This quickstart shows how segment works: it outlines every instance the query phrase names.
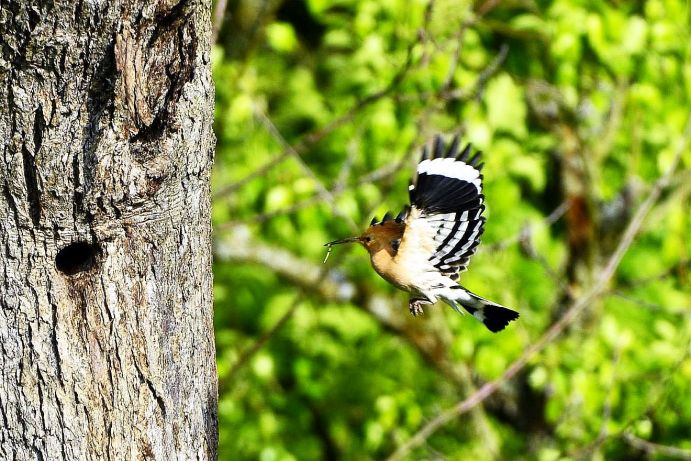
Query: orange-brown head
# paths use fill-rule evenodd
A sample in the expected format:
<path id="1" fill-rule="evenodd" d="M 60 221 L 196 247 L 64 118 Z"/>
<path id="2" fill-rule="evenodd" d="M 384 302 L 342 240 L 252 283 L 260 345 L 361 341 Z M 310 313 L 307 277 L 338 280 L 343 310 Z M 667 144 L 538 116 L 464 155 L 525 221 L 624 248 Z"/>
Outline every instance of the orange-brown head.
<path id="1" fill-rule="evenodd" d="M 367 250 L 372 255 L 384 249 L 392 258 L 396 253 L 406 225 L 399 219 L 394 220 L 387 214 L 381 222 L 377 222 L 375 217 L 370 226 L 365 230 L 361 236 L 342 239 L 333 241 L 324 245 L 330 249 L 333 245 L 356 242 L 362 244 Z"/>

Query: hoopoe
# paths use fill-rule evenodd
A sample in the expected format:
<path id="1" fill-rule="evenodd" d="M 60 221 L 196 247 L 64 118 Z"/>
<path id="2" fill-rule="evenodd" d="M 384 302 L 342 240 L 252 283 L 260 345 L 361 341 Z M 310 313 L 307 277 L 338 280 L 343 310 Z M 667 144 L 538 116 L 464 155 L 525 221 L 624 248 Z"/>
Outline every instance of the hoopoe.
<path id="1" fill-rule="evenodd" d="M 415 316 L 423 313 L 422 306 L 435 303 L 440 299 L 462 314 L 461 306 L 484 324 L 492 332 L 501 331 L 511 321 L 520 317 L 517 312 L 476 295 L 458 284 L 459 273 L 466 270 L 470 259 L 477 249 L 485 223 L 482 187 L 481 152 L 477 151 L 470 159 L 472 148 L 470 143 L 459 153 L 459 140 L 456 135 L 447 150 L 441 137 L 437 135 L 434 140 L 431 155 L 427 146 L 423 147 L 422 160 L 418 163 L 416 178 L 409 185 L 410 204 L 395 218 L 388 212 L 379 223 L 376 216 L 362 235 L 333 241 L 326 244 L 330 253 L 332 245 L 353 242 L 361 243 L 369 253 L 372 265 L 378 274 L 393 285 L 410 293 L 409 310 Z"/>

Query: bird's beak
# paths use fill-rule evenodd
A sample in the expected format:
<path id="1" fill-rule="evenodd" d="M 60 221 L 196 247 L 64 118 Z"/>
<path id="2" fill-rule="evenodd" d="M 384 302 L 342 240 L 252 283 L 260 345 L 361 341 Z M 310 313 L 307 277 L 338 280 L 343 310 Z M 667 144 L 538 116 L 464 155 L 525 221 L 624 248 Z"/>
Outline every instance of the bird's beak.
<path id="1" fill-rule="evenodd" d="M 333 244 L 334 245 L 355 242 L 360 242 L 362 238 L 358 237 L 348 237 L 350 238 L 341 239 L 326 243 L 324 246 L 328 247 L 327 253 L 324 259 L 323 263 L 325 263 L 327 260 L 331 252 Z"/>
<path id="2" fill-rule="evenodd" d="M 346 243 L 356 242 L 360 241 L 360 237 L 351 237 L 343 239 L 337 240 L 324 244 L 324 246 L 330 247 L 334 245 Z"/>

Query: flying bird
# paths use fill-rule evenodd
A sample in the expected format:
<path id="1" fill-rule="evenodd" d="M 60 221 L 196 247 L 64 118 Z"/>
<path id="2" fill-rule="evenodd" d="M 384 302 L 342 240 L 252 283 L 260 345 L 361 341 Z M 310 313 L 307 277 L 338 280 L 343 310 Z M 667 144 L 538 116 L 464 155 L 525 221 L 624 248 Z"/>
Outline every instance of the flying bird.
<path id="1" fill-rule="evenodd" d="M 333 241 L 326 244 L 329 253 L 333 245 L 352 242 L 361 243 L 369 253 L 373 268 L 383 278 L 395 286 L 410 293 L 409 310 L 415 317 L 423 312 L 422 306 L 442 300 L 460 313 L 462 307 L 480 321 L 492 332 L 500 331 L 520 316 L 517 312 L 472 293 L 458 283 L 460 272 L 466 271 L 470 258 L 477 249 L 486 219 L 482 214 L 485 209 L 482 190 L 481 153 L 468 144 L 459 153 L 459 140 L 457 135 L 446 148 L 441 136 L 436 136 L 431 150 L 425 145 L 414 180 L 409 185 L 409 204 L 395 218 L 388 212 L 380 222 L 375 217 L 362 235 Z"/>

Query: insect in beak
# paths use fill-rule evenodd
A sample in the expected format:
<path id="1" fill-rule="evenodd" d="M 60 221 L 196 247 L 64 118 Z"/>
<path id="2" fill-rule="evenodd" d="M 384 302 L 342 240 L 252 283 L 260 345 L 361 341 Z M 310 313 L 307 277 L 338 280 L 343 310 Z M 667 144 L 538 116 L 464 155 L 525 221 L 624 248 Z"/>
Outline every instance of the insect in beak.
<path id="1" fill-rule="evenodd" d="M 323 245 L 327 247 L 327 253 L 323 261 L 323 265 L 327 260 L 332 250 L 332 246 L 339 244 L 356 242 L 360 241 L 360 237 L 350 237 L 344 239 L 336 240 L 325 244 Z"/>

